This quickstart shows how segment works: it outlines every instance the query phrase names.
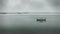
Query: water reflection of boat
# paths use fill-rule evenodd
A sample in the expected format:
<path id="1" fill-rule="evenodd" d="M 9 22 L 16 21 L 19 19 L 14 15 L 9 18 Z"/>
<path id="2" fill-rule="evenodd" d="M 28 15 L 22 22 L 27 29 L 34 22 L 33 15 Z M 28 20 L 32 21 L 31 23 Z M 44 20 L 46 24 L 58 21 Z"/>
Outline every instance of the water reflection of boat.
<path id="1" fill-rule="evenodd" d="M 39 18 L 41 19 L 37 19 L 37 21 L 44 22 L 42 21 L 46 21 L 46 18 Z"/>

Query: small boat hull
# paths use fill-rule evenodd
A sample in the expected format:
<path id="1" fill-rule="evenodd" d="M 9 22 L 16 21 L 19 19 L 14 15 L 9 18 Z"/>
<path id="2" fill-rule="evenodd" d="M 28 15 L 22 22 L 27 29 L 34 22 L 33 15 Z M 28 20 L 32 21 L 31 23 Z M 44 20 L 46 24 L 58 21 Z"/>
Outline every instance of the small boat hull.
<path id="1" fill-rule="evenodd" d="M 46 21 L 46 19 L 37 19 L 37 21 Z"/>

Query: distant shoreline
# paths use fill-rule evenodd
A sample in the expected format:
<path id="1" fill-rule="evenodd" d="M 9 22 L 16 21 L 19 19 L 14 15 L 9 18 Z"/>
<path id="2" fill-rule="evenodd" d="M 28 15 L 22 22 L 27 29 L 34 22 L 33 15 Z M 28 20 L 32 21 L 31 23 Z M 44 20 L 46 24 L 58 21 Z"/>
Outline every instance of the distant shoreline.
<path id="1" fill-rule="evenodd" d="M 0 14 L 4 14 L 8 15 L 6 14 L 13 15 L 19 14 L 24 15 L 60 15 L 60 12 L 0 12 Z"/>
<path id="2" fill-rule="evenodd" d="M 38 15 L 36 16 L 41 15 L 60 15 L 60 14 L 0 14 L 1 15 L 23 15 L 24 16 L 25 15 L 27 16 L 30 15 L 28 16 L 33 15 Z"/>

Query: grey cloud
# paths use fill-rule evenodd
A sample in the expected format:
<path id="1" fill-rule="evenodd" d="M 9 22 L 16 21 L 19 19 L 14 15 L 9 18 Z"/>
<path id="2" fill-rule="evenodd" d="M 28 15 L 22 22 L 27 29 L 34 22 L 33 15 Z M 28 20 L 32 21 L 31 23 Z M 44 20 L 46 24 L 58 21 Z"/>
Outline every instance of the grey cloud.
<path id="1" fill-rule="evenodd" d="M 39 2 L 32 2 L 31 5 L 32 8 L 36 10 L 39 9 L 43 8 L 44 7 L 43 3 Z"/>

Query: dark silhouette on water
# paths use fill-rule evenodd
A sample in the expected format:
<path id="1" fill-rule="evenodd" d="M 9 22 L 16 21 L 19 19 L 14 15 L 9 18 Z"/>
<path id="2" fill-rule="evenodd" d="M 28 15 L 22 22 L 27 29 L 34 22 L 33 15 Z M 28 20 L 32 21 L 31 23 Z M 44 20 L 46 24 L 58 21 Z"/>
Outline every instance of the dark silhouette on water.
<path id="1" fill-rule="evenodd" d="M 40 18 L 36 20 L 42 22 L 47 20 L 45 19 L 47 18 Z"/>

